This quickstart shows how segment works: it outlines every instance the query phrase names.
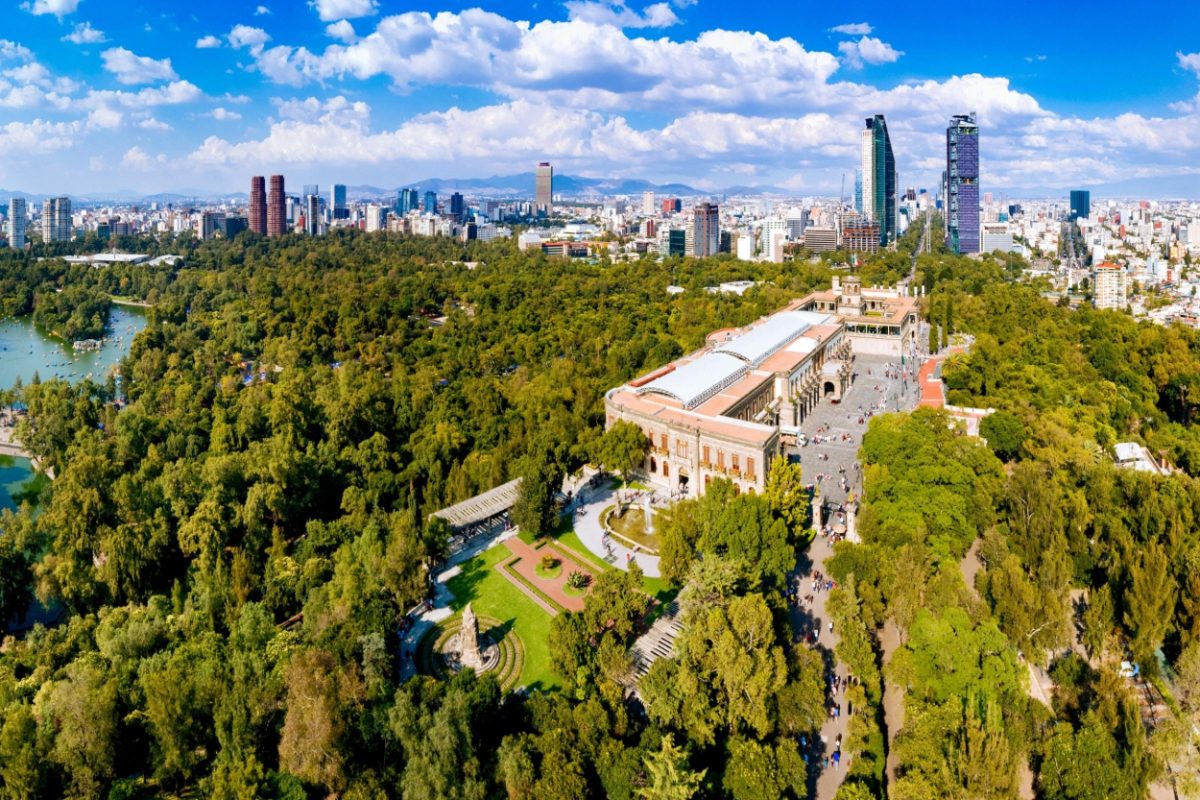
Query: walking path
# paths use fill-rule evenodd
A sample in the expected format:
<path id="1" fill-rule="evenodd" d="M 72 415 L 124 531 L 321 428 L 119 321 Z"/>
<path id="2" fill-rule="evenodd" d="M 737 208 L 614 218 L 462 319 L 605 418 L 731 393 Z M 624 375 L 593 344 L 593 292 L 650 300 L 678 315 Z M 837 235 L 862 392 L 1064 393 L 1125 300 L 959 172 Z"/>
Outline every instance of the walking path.
<path id="1" fill-rule="evenodd" d="M 818 475 L 824 476 L 817 486 L 826 508 L 825 521 L 839 522 L 835 509 L 845 503 L 849 496 L 861 494 L 861 471 L 857 456 L 871 414 L 911 410 L 919 398 L 916 365 L 910 362 L 902 366 L 885 357 L 859 355 L 854 362 L 855 379 L 839 404 L 821 403 L 805 421 L 801 428 L 812 443 L 799 449 L 805 482 L 815 482 Z M 823 653 L 827 671 L 827 688 L 832 677 L 848 678 L 848 668 L 836 658 L 835 649 L 840 640 L 838 629 L 829 630 L 830 617 L 826 610 L 827 592 L 809 592 L 813 569 L 827 576 L 826 561 L 834 552 L 827 537 L 816 536 L 799 571 L 801 596 L 813 593 L 813 603 L 793 610 L 793 624 L 801 633 L 814 623 L 820 631 L 816 646 Z M 821 752 L 810 764 L 810 795 L 819 800 L 833 800 L 850 765 L 843 750 L 842 764 L 834 765 L 831 758 L 839 735 L 847 742 L 850 715 L 858 709 L 849 709 L 842 694 L 826 696 L 830 707 L 839 706 L 841 715 L 825 720 L 820 732 L 821 740 L 809 753 Z M 893 695 L 892 701 L 901 703 L 898 717 L 902 722 L 902 695 Z M 888 363 L 896 363 L 898 369 L 888 377 Z M 844 490 L 839 481 L 844 473 L 848 486 Z M 825 756 L 831 759 L 829 768 L 822 767 Z M 814 435 L 818 435 L 825 441 L 815 442 Z"/>
<path id="2" fill-rule="evenodd" d="M 401 634 L 400 655 L 400 680 L 403 682 L 417 675 L 416 660 L 417 650 L 421 640 L 429 629 L 453 615 L 450 605 L 455 598 L 446 583 L 461 572 L 461 565 L 496 545 L 516 535 L 516 528 L 498 532 L 491 538 L 481 538 L 447 559 L 446 568 L 436 576 L 433 599 L 431 607 L 416 614 L 416 609 L 409 612 L 408 617 L 412 622 L 411 626 Z"/>
<path id="3" fill-rule="evenodd" d="M 815 798 L 819 800 L 832 800 L 842 783 L 849 764 L 843 751 L 841 765 L 833 765 L 832 758 L 839 735 L 844 742 L 848 741 L 848 725 L 851 710 L 842 695 L 827 695 L 826 708 L 839 708 L 838 717 L 826 717 L 820 731 L 820 742 L 809 752 L 821 754 L 809 766 L 810 775 L 816 773 Z M 829 630 L 830 617 L 826 610 L 827 591 L 813 593 L 813 604 L 797 609 L 802 616 L 808 616 L 819 632 L 816 646 L 822 653 L 827 666 L 826 683 L 827 690 L 831 685 L 830 676 L 846 678 L 850 675 L 846 665 L 837 659 L 834 651 L 840 640 L 840 635 L 836 628 Z M 834 553 L 827 537 L 816 536 L 808 551 L 812 564 L 811 568 L 826 575 L 825 562 Z M 809 578 L 801 576 L 801 595 L 809 593 Z M 822 763 L 825 757 L 830 758 L 830 768 L 823 768 Z M 810 792 L 813 783 L 810 778 Z"/>
<path id="4" fill-rule="evenodd" d="M 581 490 L 576 500 L 577 507 L 574 520 L 574 528 L 581 541 L 597 557 L 622 570 L 628 570 L 629 561 L 636 561 L 646 577 L 660 577 L 659 558 L 644 552 L 637 552 L 621 545 L 609 536 L 611 556 L 607 554 L 604 545 L 605 536 L 600 521 L 600 514 L 607 507 L 617 502 L 617 490 L 610 486 Z"/>

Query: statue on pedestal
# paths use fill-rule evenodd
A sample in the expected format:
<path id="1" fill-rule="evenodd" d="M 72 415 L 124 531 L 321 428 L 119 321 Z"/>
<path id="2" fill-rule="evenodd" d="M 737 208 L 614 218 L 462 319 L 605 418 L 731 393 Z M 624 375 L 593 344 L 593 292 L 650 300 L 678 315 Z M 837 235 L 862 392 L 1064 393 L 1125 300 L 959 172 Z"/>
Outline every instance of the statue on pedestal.
<path id="1" fill-rule="evenodd" d="M 458 642 L 460 649 L 460 663 L 463 667 L 472 669 L 478 672 L 483 668 L 484 663 L 480 653 L 478 622 L 469 602 L 464 609 L 462 616 L 462 626 L 459 633 Z"/>

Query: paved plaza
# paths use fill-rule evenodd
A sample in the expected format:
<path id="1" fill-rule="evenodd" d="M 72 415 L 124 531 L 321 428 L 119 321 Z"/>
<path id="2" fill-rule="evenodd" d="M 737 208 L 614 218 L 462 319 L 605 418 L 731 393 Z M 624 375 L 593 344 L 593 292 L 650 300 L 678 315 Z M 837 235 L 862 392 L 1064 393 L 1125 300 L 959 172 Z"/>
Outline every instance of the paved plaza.
<path id="1" fill-rule="evenodd" d="M 857 461 L 857 454 L 870 419 L 870 415 L 911 410 L 919 398 L 916 373 L 920 364 L 904 363 L 879 356 L 858 356 L 854 363 L 854 379 L 841 402 L 835 404 L 828 400 L 823 401 L 802 423 L 801 430 L 808 438 L 809 444 L 793 449 L 792 454 L 800 456 L 805 483 L 813 483 L 819 475 L 826 476 L 820 482 L 821 495 L 829 502 L 840 504 L 846 500 L 848 492 L 839 487 L 840 468 L 844 468 L 850 487 L 849 491 L 857 495 L 861 493 L 861 473 Z"/>

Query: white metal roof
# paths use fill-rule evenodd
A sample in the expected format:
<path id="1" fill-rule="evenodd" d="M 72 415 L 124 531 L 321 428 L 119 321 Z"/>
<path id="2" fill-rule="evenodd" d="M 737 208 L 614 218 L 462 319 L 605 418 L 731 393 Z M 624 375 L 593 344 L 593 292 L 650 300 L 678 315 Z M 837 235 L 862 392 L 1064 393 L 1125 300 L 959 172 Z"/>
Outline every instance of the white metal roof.
<path id="1" fill-rule="evenodd" d="M 652 393 L 662 394 L 676 399 L 686 408 L 692 408 L 709 399 L 738 380 L 748 372 L 746 364 L 732 355 L 716 352 L 710 352 L 691 362 L 679 366 L 674 370 L 634 390 L 637 394 Z"/>
<path id="2" fill-rule="evenodd" d="M 753 367 L 759 366 L 763 361 L 799 336 L 810 327 L 828 321 L 829 315 L 804 311 L 785 311 L 773 315 L 749 330 L 719 345 L 717 351 L 731 354 L 741 359 Z"/>

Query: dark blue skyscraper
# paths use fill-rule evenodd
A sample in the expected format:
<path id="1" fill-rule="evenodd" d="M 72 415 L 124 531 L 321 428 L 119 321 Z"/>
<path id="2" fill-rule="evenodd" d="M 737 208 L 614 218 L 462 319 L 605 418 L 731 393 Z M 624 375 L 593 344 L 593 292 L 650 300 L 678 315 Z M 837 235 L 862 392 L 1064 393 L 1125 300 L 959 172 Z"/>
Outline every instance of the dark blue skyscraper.
<path id="1" fill-rule="evenodd" d="M 424 199 L 423 210 L 427 213 L 436 213 L 437 207 L 437 196 L 435 192 L 431 191 L 427 191 L 424 195 Z"/>
<path id="2" fill-rule="evenodd" d="M 865 120 L 865 127 L 862 133 L 862 194 L 863 212 L 871 220 L 879 223 L 880 245 L 885 247 L 895 242 L 897 227 L 897 176 L 894 156 L 884 115 L 879 114 Z"/>
<path id="3" fill-rule="evenodd" d="M 947 165 L 946 170 L 946 245 L 954 252 L 962 254 L 980 252 L 979 190 L 979 130 L 974 113 L 951 117 L 946 136 Z"/>
<path id="4" fill-rule="evenodd" d="M 1086 190 L 1070 190 L 1070 209 L 1069 220 L 1074 221 L 1082 217 L 1086 219 L 1090 216 L 1090 191 Z"/>

